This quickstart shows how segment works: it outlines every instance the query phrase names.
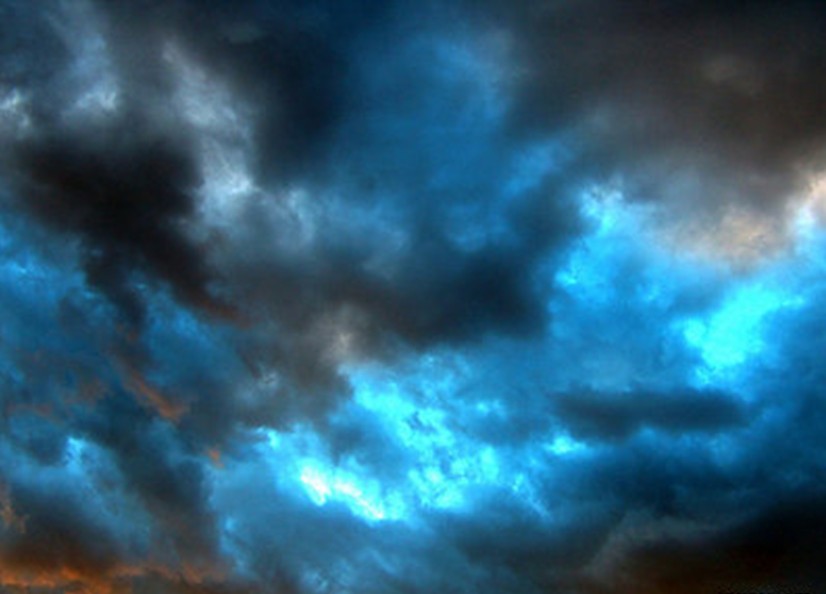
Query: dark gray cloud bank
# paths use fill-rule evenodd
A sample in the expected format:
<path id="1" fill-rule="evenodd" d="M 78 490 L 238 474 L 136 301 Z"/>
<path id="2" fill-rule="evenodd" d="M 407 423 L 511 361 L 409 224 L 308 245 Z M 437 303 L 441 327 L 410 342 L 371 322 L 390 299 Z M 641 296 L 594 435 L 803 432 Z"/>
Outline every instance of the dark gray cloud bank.
<path id="1" fill-rule="evenodd" d="M 12 593 L 144 594 L 509 592 L 570 594 L 823 591 L 826 418 L 822 372 L 826 187 L 826 13 L 814 2 L 335 2 L 19 1 L 0 1 L 0 590 Z"/>

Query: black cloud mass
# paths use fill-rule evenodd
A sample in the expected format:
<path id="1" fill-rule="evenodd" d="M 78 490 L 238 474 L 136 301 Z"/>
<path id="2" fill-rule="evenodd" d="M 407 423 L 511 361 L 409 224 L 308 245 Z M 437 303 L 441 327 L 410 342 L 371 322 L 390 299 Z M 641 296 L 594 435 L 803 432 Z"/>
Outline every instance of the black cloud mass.
<path id="1" fill-rule="evenodd" d="M 0 590 L 14 594 L 662 593 L 823 592 L 826 539 L 826 379 L 822 364 L 826 251 L 826 13 L 818 2 L 399 0 L 386 1 L 0 0 Z"/>

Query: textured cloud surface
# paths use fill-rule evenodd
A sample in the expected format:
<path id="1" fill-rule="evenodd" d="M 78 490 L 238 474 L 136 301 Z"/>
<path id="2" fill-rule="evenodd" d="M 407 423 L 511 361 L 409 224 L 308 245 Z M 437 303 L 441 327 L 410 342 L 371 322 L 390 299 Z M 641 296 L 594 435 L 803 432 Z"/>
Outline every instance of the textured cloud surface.
<path id="1" fill-rule="evenodd" d="M 821 361 L 826 285 L 826 14 L 816 2 L 544 2 L 194 1 L 0 0 L 0 591 L 20 594 L 600 593 L 817 592 L 826 588 L 821 556 L 826 544 L 826 373 Z"/>

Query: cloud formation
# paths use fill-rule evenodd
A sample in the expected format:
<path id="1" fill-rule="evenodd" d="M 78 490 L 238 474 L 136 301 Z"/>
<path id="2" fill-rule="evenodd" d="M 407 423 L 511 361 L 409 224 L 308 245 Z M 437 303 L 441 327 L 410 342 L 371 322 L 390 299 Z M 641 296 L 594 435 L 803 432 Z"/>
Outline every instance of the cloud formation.
<path id="1" fill-rule="evenodd" d="M 824 15 L 815 2 L 574 2 L 238 2 L 0 2 L 0 587 L 15 593 L 312 594 L 339 592 L 572 592 L 817 591 L 822 588 L 824 427 L 820 337 L 824 262 Z"/>

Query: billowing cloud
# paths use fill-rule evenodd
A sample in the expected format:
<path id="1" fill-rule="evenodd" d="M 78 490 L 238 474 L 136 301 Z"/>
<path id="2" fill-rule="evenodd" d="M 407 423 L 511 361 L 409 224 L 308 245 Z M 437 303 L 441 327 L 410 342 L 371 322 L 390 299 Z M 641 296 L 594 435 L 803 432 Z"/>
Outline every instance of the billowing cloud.
<path id="1" fill-rule="evenodd" d="M 581 2 L 238 2 L 51 0 L 0 5 L 0 590 L 18 593 L 316 594 L 338 592 L 572 592 L 817 591 L 822 588 L 824 427 L 821 349 L 824 230 L 823 12 L 815 3 Z"/>

